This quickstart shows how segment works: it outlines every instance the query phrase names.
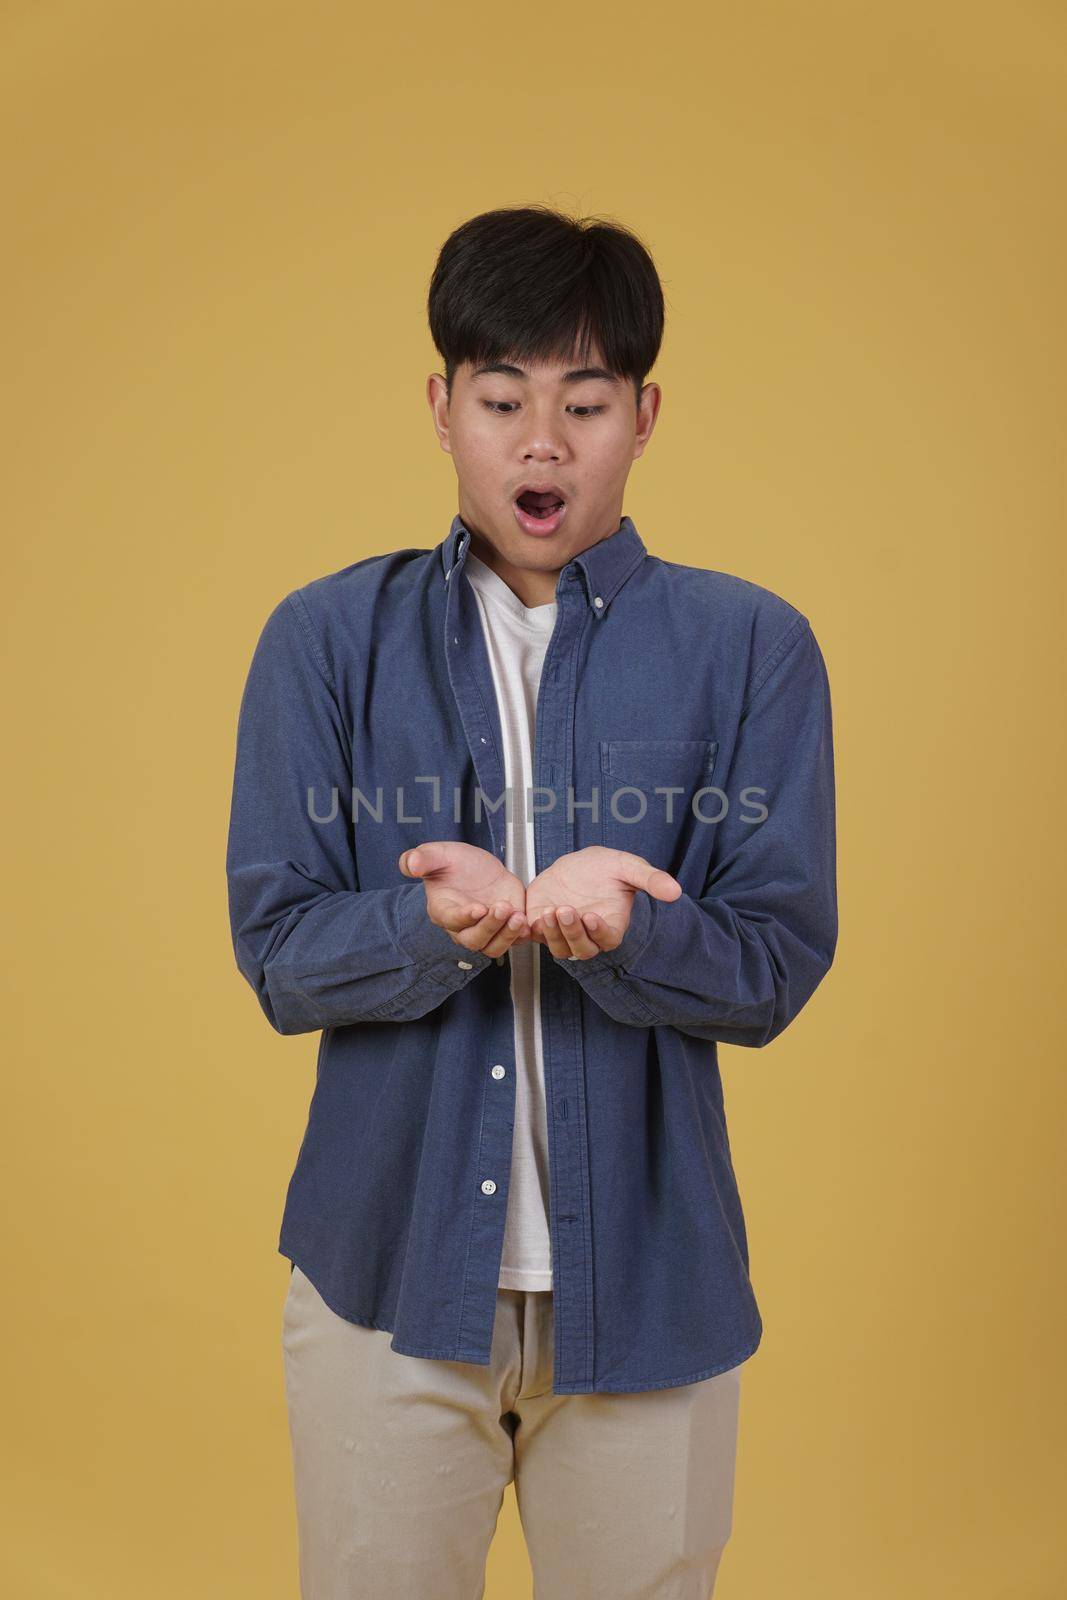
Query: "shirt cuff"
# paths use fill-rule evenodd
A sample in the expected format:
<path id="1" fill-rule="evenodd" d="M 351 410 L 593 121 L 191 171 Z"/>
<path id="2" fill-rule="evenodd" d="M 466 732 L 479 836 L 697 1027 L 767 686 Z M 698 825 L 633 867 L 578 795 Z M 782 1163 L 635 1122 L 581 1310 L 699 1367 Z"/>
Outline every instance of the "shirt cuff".
<path id="1" fill-rule="evenodd" d="M 560 956 L 555 957 L 557 963 L 572 971 L 579 970 L 584 974 L 608 968 L 613 971 L 625 971 L 637 960 L 652 936 L 655 919 L 655 903 L 645 890 L 637 890 L 634 895 L 629 924 L 620 943 L 613 950 L 601 951 L 588 958 Z"/>
<path id="2" fill-rule="evenodd" d="M 492 964 L 493 958 L 480 951 L 466 950 L 454 940 L 447 930 L 434 923 L 428 914 L 424 884 L 420 881 L 410 886 L 410 892 L 402 899 L 397 920 L 397 939 L 403 952 L 414 962 L 421 964 L 447 963 L 460 969 L 479 971 Z"/>

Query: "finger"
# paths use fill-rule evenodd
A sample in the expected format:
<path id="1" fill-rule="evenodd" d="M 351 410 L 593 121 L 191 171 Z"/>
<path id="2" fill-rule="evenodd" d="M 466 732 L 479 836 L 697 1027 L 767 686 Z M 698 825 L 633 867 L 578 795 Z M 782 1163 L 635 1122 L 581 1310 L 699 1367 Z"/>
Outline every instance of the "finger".
<path id="1" fill-rule="evenodd" d="M 465 948 L 480 951 L 491 956 L 503 954 L 517 938 L 522 936 L 526 920 L 524 914 L 507 902 L 497 902 L 481 917 L 471 925 L 462 930 L 461 937 L 454 936 Z"/>
<path id="2" fill-rule="evenodd" d="M 558 907 L 544 910 L 543 917 L 545 932 L 545 941 L 554 956 L 561 959 L 573 959 L 575 954 L 566 931 L 559 923 Z"/>
<path id="3" fill-rule="evenodd" d="M 595 913 L 583 913 L 582 920 L 589 937 L 594 941 L 600 951 L 612 950 L 621 942 L 621 935 Z"/>
<path id="4" fill-rule="evenodd" d="M 446 927 L 458 944 L 469 950 L 481 950 L 507 920 L 514 908 L 504 902 L 499 902 L 487 910 L 483 905 L 479 910 L 475 904 L 460 912 L 449 911 L 444 914 L 441 925 Z"/>
<path id="5" fill-rule="evenodd" d="M 582 919 L 574 907 L 564 905 L 556 908 L 557 923 L 568 946 L 566 957 L 570 959 L 584 959 L 599 953 L 599 946 L 590 937 L 584 926 Z"/>
<path id="6" fill-rule="evenodd" d="M 651 867 L 648 879 L 643 887 L 652 898 L 667 902 L 671 902 L 679 898 L 684 892 L 682 885 L 673 875 L 664 870 Z"/>
<path id="7" fill-rule="evenodd" d="M 670 902 L 675 900 L 684 893 L 681 883 L 669 873 L 656 867 L 646 859 L 632 852 L 619 851 L 615 854 L 620 858 L 615 865 L 615 872 L 619 879 L 635 888 L 643 889 L 654 899 Z"/>
<path id="8" fill-rule="evenodd" d="M 447 854 L 438 841 L 430 841 L 402 852 L 398 861 L 399 869 L 404 876 L 413 877 L 421 877 L 436 870 L 447 864 Z"/>
<path id="9" fill-rule="evenodd" d="M 485 903 L 473 902 L 459 909 L 446 909 L 441 915 L 439 924 L 451 933 L 461 932 L 477 925 L 489 913 Z"/>
<path id="10" fill-rule="evenodd" d="M 479 947 L 483 953 L 495 958 L 505 954 L 515 943 L 521 941 L 526 935 L 528 928 L 525 913 L 509 905 L 505 905 L 503 918 L 495 919 L 497 926 L 488 928 L 489 936 L 484 944 Z"/>

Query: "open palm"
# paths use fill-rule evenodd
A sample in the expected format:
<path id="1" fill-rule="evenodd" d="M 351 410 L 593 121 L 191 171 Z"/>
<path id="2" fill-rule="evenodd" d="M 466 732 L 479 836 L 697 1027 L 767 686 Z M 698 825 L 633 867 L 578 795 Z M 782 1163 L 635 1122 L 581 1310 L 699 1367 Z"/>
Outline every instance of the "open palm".
<path id="1" fill-rule="evenodd" d="M 676 879 L 638 855 L 601 846 L 592 846 L 564 855 L 532 880 L 526 889 L 526 915 L 531 928 L 531 937 L 550 946 L 554 953 L 567 953 L 554 925 L 557 919 L 545 920 L 545 913 L 572 907 L 578 919 L 590 918 L 596 931 L 593 948 L 612 949 L 620 942 L 629 924 L 634 894 L 642 888 L 657 900 L 672 901 L 684 892 Z"/>
<path id="2" fill-rule="evenodd" d="M 520 879 L 486 850 L 460 841 L 429 841 L 402 853 L 397 864 L 403 876 L 423 878 L 429 919 L 449 932 L 456 943 L 498 958 L 517 940 L 525 942 L 530 936 L 524 913 L 525 888 Z"/>
<path id="3" fill-rule="evenodd" d="M 672 902 L 684 892 L 675 878 L 637 854 L 594 845 L 561 857 L 526 886 L 486 850 L 457 841 L 431 841 L 402 853 L 398 864 L 403 875 L 424 879 L 428 914 L 461 945 L 499 958 L 515 944 L 533 940 L 546 946 L 553 955 L 579 960 L 618 946 L 629 925 L 634 895 L 642 889 L 655 899 Z"/>

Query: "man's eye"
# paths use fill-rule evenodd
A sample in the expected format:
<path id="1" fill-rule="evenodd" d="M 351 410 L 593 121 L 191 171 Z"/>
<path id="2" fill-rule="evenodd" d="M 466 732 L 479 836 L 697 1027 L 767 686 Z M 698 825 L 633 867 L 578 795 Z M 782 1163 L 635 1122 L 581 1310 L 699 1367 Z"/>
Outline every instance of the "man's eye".
<path id="1" fill-rule="evenodd" d="M 567 408 L 583 420 L 587 417 L 599 415 L 607 408 L 603 405 L 578 405 Z M 504 402 L 488 400 L 483 400 L 482 404 L 490 411 L 499 415 L 510 415 L 511 411 L 504 408 L 517 406 L 518 402 Z"/>

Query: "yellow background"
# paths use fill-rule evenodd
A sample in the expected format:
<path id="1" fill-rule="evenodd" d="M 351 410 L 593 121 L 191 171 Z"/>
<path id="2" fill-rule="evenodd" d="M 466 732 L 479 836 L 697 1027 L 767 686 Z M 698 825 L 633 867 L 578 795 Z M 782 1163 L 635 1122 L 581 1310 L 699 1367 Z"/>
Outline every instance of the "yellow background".
<path id="1" fill-rule="evenodd" d="M 766 1333 L 744 1379 L 734 1527 L 715 1600 L 1052 1599 L 1067 1588 L 1060 1520 L 1064 1482 L 1062 857 L 1067 18 L 1054 4 L 806 4 L 354 6 L 43 1 L 2 6 L 5 720 L 6 1050 L 3 1589 L 18 1600 L 287 1600 L 299 1593 L 279 1326 L 288 1273 L 275 1237 L 314 1078 L 314 1037 L 274 1035 L 233 963 L 225 908 L 224 855 L 237 701 L 267 611 L 291 588 L 367 554 L 441 540 L 457 507 L 452 466 L 434 439 L 422 387 L 438 363 L 424 320 L 434 254 L 454 225 L 489 206 L 541 201 L 631 224 L 653 250 L 669 299 L 661 418 L 624 505 L 653 553 L 763 582 L 809 615 L 831 671 L 838 767 L 841 939 L 834 969 L 799 1020 L 766 1054 L 722 1049 L 731 1130 Z M 531 1593 L 511 1488 L 489 1562 L 488 1600 Z"/>

